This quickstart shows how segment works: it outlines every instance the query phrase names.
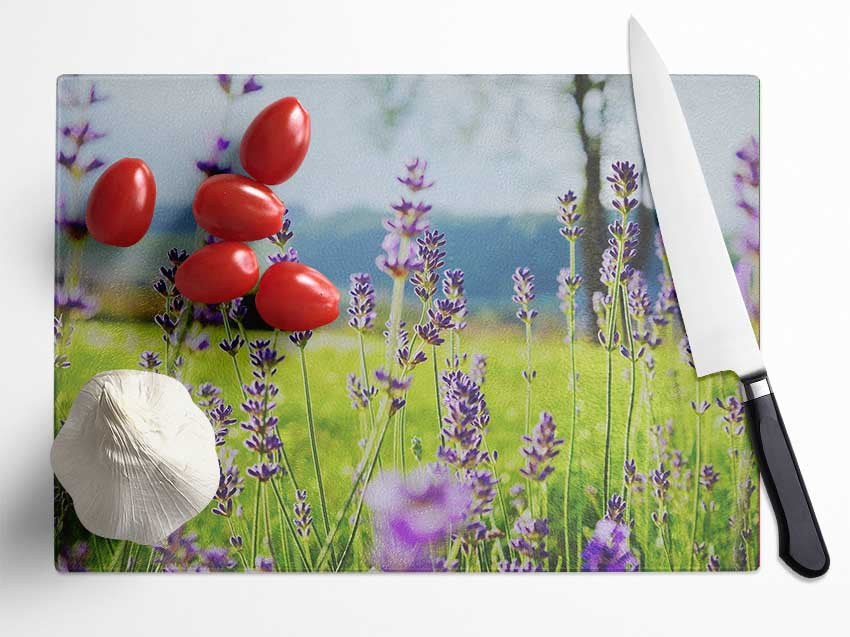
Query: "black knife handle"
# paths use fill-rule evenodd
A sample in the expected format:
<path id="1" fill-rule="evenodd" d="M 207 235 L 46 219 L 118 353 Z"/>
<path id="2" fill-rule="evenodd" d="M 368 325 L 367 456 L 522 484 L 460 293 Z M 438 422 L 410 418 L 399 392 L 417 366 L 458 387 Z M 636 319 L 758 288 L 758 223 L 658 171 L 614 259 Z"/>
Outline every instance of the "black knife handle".
<path id="1" fill-rule="evenodd" d="M 745 406 L 750 426 L 754 448 L 763 480 L 775 514 L 778 528 L 780 557 L 797 573 L 805 577 L 812 578 L 823 575 L 829 568 L 830 558 L 780 413 L 766 375 L 742 380 L 746 398 Z"/>

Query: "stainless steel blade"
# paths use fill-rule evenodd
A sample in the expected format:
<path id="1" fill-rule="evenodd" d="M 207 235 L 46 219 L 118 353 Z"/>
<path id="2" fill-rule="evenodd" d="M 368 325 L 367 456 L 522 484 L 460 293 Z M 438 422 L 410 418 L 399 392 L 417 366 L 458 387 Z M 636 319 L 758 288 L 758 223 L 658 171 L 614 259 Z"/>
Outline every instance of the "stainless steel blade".
<path id="1" fill-rule="evenodd" d="M 763 372 L 764 365 L 740 291 L 693 143 L 673 85 L 663 61 L 639 24 L 633 17 L 629 24 L 630 65 L 636 110 L 647 175 L 685 327 L 698 376 L 730 370 L 741 376 L 749 376 Z"/>

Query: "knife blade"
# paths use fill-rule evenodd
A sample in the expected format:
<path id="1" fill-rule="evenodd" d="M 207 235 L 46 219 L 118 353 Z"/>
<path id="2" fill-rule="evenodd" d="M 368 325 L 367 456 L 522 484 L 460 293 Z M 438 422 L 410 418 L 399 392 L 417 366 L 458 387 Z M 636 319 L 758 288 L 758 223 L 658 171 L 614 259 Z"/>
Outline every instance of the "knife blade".
<path id="1" fill-rule="evenodd" d="M 636 113 L 647 176 L 684 324 L 698 377 L 722 371 L 732 371 L 740 377 L 746 399 L 744 406 L 761 474 L 777 519 L 780 557 L 796 572 L 807 577 L 816 577 L 828 571 L 829 556 L 808 494 L 772 391 L 762 358 L 734 272 L 691 136 L 675 90 L 665 65 L 649 38 L 635 19 L 631 18 L 629 24 L 629 53 Z"/>

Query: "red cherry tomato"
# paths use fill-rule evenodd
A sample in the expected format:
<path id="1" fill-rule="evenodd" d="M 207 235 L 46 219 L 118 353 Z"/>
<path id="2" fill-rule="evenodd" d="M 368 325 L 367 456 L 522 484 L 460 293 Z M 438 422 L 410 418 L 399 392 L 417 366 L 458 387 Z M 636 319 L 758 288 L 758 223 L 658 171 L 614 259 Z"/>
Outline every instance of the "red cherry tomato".
<path id="1" fill-rule="evenodd" d="M 86 224 L 91 235 L 98 241 L 105 244 L 122 247 L 128 247 L 138 242 L 148 230 L 154 213 L 156 189 L 153 173 L 143 160 L 132 158 L 124 158 L 115 162 L 102 173 L 94 185 L 89 195 L 86 212 Z"/>
<path id="2" fill-rule="evenodd" d="M 198 224 L 212 235 L 223 239 L 237 241 L 251 241 L 266 238 L 276 233 L 281 229 L 283 216 L 286 210 L 282 201 L 267 187 L 247 177 L 231 174 L 219 174 L 203 181 L 196 192 L 193 204 L 193 214 Z"/>
<path id="3" fill-rule="evenodd" d="M 320 272 L 301 263 L 281 262 L 273 265 L 262 276 L 256 297 L 256 307 L 263 320 L 273 327 L 287 331 L 311 330 L 334 321 L 339 316 L 339 306 L 340 294 L 336 287 Z"/>
<path id="4" fill-rule="evenodd" d="M 269 105 L 256 116 L 245 132 L 240 145 L 240 159 L 243 167 L 249 174 L 262 183 L 272 185 L 280 184 L 288 179 L 297 171 L 305 157 L 309 146 L 311 131 L 309 114 L 294 97 L 286 97 Z"/>
<path id="5" fill-rule="evenodd" d="M 226 241 L 206 245 L 191 255 L 177 270 L 175 281 L 177 287 L 181 294 L 193 301 L 210 304 L 226 302 L 246 294 L 255 286 L 259 275 L 259 269 L 256 256 L 248 245 L 237 242 Z"/>

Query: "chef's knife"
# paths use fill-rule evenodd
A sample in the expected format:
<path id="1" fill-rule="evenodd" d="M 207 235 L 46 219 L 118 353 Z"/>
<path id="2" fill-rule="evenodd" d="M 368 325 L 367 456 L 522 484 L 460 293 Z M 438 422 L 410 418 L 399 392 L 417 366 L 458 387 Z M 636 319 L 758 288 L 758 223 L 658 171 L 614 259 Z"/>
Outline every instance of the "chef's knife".
<path id="1" fill-rule="evenodd" d="M 630 64 L 637 119 L 648 179 L 696 371 L 699 377 L 722 371 L 734 371 L 739 377 L 744 389 L 746 413 L 760 470 L 777 519 L 780 557 L 796 572 L 807 577 L 816 577 L 826 572 L 829 566 L 829 556 L 810 500 L 773 394 L 755 336 L 735 276 L 695 149 L 673 85 L 662 60 L 640 25 L 632 18 L 629 25 Z"/>

